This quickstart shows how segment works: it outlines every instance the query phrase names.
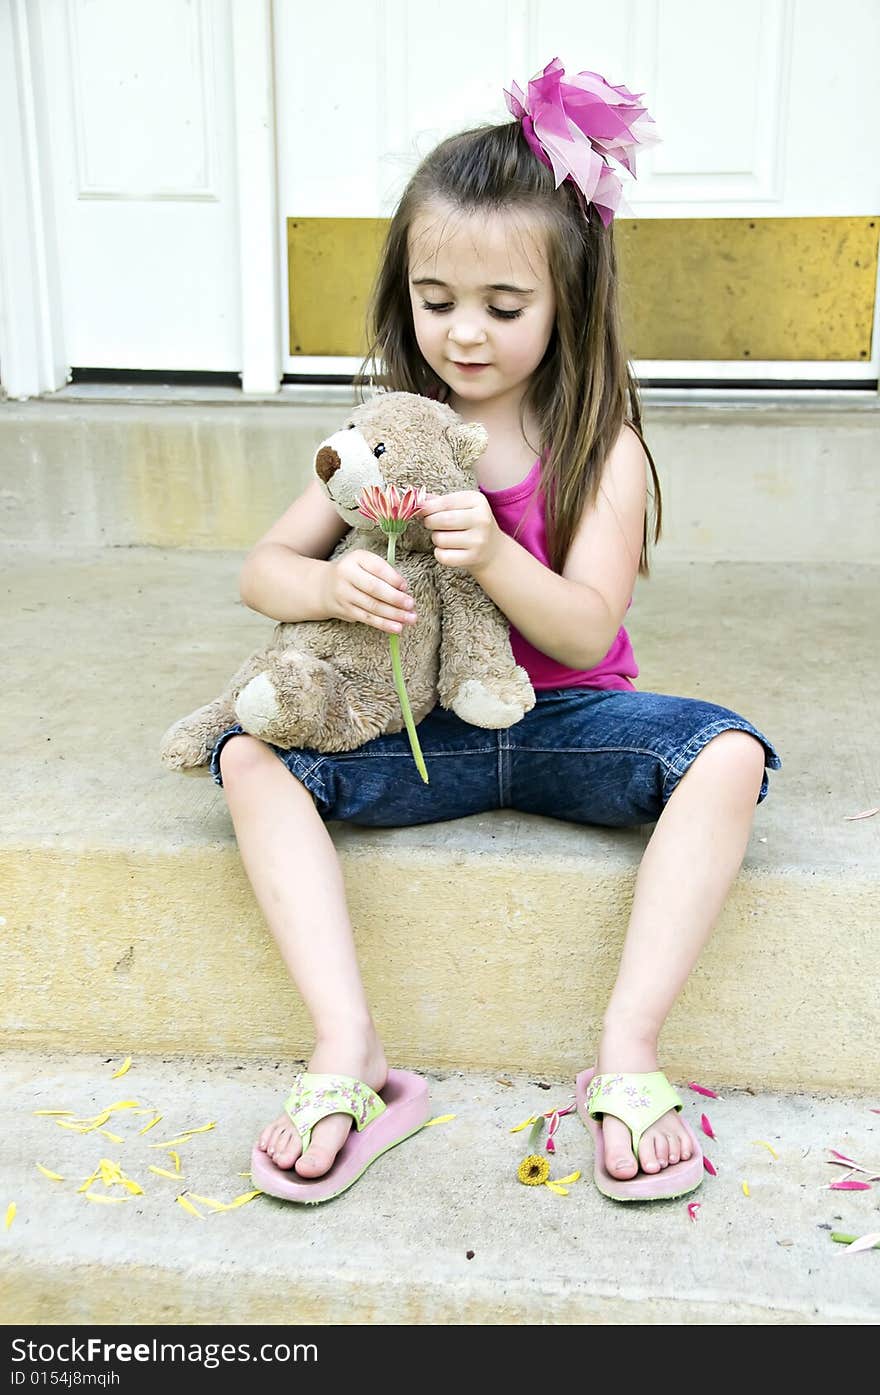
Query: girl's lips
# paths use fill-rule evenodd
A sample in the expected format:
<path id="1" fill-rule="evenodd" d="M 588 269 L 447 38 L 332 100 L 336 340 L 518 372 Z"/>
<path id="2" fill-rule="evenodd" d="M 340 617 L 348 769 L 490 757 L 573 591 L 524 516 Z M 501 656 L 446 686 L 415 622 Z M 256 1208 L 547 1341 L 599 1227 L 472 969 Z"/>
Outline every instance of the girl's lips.
<path id="1" fill-rule="evenodd" d="M 456 361 L 453 361 L 454 365 L 463 372 L 473 372 L 481 370 L 490 365 L 483 363 L 464 363 Z"/>

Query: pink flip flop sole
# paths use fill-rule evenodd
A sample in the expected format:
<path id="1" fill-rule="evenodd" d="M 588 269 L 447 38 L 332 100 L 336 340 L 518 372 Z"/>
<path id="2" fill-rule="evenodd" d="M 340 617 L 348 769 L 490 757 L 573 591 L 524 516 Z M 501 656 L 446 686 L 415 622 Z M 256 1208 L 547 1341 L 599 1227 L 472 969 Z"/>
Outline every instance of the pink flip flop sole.
<path id="1" fill-rule="evenodd" d="M 377 1158 L 421 1129 L 429 1118 L 430 1106 L 428 1085 L 424 1079 L 412 1072 L 389 1070 L 387 1082 L 378 1093 L 386 1105 L 385 1112 L 359 1132 L 353 1126 L 329 1172 L 315 1179 L 302 1178 L 292 1169 L 279 1169 L 258 1145 L 252 1151 L 251 1174 L 255 1187 L 273 1196 L 301 1203 L 315 1203 L 333 1198 L 350 1187 Z"/>
<path id="2" fill-rule="evenodd" d="M 614 1177 L 605 1167 L 604 1137 L 601 1122 L 590 1117 L 587 1109 L 586 1096 L 589 1085 L 596 1073 L 595 1068 L 581 1072 L 576 1079 L 576 1096 L 577 1112 L 590 1131 L 595 1148 L 594 1177 L 597 1188 L 606 1196 L 619 1201 L 641 1200 L 674 1199 L 696 1189 L 703 1180 L 704 1169 L 702 1149 L 698 1140 L 687 1121 L 679 1116 L 693 1144 L 694 1152 L 690 1159 L 671 1165 L 655 1174 L 638 1173 L 635 1178 L 627 1180 Z"/>

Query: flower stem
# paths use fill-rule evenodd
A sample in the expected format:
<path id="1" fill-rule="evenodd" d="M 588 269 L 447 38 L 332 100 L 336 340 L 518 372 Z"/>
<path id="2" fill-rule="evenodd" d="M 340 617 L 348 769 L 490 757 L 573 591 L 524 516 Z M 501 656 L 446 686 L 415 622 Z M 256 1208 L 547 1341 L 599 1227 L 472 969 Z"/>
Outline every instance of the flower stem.
<path id="1" fill-rule="evenodd" d="M 403 678 L 399 647 L 399 636 L 393 633 L 389 635 L 389 640 L 394 680 L 406 728 L 415 762 L 424 783 L 429 783 L 428 776 Z M 387 559 L 392 564 L 395 559 L 395 550 L 396 536 L 394 532 L 388 532 Z"/>

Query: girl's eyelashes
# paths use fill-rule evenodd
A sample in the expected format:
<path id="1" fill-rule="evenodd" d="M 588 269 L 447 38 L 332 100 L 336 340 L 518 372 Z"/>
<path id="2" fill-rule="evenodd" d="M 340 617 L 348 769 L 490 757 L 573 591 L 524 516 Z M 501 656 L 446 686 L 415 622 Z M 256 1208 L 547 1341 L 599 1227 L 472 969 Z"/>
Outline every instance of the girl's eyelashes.
<path id="1" fill-rule="evenodd" d="M 519 318 L 523 312 L 522 308 L 514 310 L 505 310 L 495 307 L 488 307 L 490 314 L 502 319 L 511 320 Z M 444 312 L 452 308 L 450 303 L 432 303 L 422 300 L 422 308 L 428 310 L 436 312 Z"/>

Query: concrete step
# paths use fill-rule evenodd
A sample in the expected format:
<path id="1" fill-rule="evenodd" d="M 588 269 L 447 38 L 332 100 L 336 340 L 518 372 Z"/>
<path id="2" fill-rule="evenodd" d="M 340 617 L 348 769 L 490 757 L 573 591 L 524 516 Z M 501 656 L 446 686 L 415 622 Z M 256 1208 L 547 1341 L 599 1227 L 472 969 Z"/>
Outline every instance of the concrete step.
<path id="1" fill-rule="evenodd" d="M 267 638 L 273 625 L 236 602 L 239 554 L 187 550 L 19 548 L 5 552 L 1 612 L 8 692 L 0 708 L 0 775 L 5 796 L 0 837 L 2 904 L 0 1043 L 64 1050 L 121 1049 L 255 1055 L 310 1051 L 309 1024 L 276 954 L 240 862 L 223 793 L 210 781 L 170 775 L 158 765 L 157 744 L 168 723 L 217 693 L 244 655 Z M 664 1064 L 681 1079 L 709 1073 L 718 1081 L 762 1088 L 869 1089 L 880 1067 L 873 960 L 880 870 L 880 818 L 845 821 L 878 802 L 876 635 L 880 594 L 876 567 L 671 564 L 638 587 L 629 620 L 645 690 L 698 696 L 740 710 L 776 743 L 785 762 L 757 816 L 746 858 L 715 935 L 671 1016 L 663 1038 Z M 593 1049 L 619 957 L 636 870 L 651 830 L 594 829 L 504 811 L 442 824 L 380 830 L 330 823 L 342 866 L 368 990 L 389 1054 L 434 1069 L 551 1071 L 569 1077 Z M 388 886 L 407 886 L 406 908 L 389 908 Z"/>
<path id="2" fill-rule="evenodd" d="M 120 1042 L 109 1030 L 102 1054 L 13 1052 L 3 1057 L 0 1215 L 13 1200 L 18 1210 L 10 1229 L 1 1233 L 0 1299 L 6 1323 L 159 1324 L 306 1324 L 629 1324 L 876 1325 L 880 1316 L 880 1252 L 846 1255 L 830 1232 L 861 1235 L 877 1229 L 876 1193 L 827 1190 L 844 1173 L 827 1162 L 833 1148 L 866 1166 L 879 1165 L 877 1098 L 726 1092 L 716 1101 L 682 1090 L 688 1119 L 717 1170 L 691 1197 L 625 1206 L 600 1196 L 593 1184 L 591 1139 L 576 1114 L 561 1119 L 550 1177 L 582 1172 L 566 1196 L 518 1183 L 515 1170 L 528 1151 L 528 1131 L 510 1131 L 528 1117 L 571 1102 L 571 1076 L 430 1074 L 432 1116 L 454 1115 L 393 1149 L 337 1200 L 307 1210 L 262 1195 L 236 1210 L 197 1219 L 174 1202 L 184 1189 L 225 1202 L 248 1191 L 251 1142 L 279 1110 L 297 1063 L 286 1054 L 260 1060 L 138 1057 L 123 1079 L 111 1080 Z M 124 1099 L 157 1109 L 163 1121 L 143 1136 L 136 1132 L 150 1117 L 117 1112 L 107 1127 L 124 1142 L 65 1130 L 36 1109 L 68 1109 L 83 1118 Z M 97 1205 L 75 1190 L 104 1157 L 117 1163 L 144 1191 L 117 1205 Z M 179 1147 L 181 1182 L 149 1172 L 150 1164 L 174 1170 L 166 1150 L 149 1146 L 210 1122 L 216 1126 Z M 703 1138 L 698 1120 L 705 1110 L 718 1141 Z M 36 1163 L 64 1176 L 60 1183 L 43 1177 Z M 700 1202 L 696 1222 L 689 1219 L 687 1204 Z"/>
<path id="3" fill-rule="evenodd" d="M 62 544 L 248 549 L 308 483 L 315 446 L 342 423 L 352 392 L 336 389 L 322 402 L 275 401 L 247 404 L 235 393 L 153 401 L 59 398 L 0 405 L 0 540 Z M 820 393 L 818 399 L 763 406 L 753 402 L 682 406 L 646 401 L 645 430 L 661 479 L 665 524 L 660 560 L 876 562 L 880 520 L 880 497 L 874 485 L 880 438 L 880 401 L 875 394 L 848 394 L 831 406 Z"/>

